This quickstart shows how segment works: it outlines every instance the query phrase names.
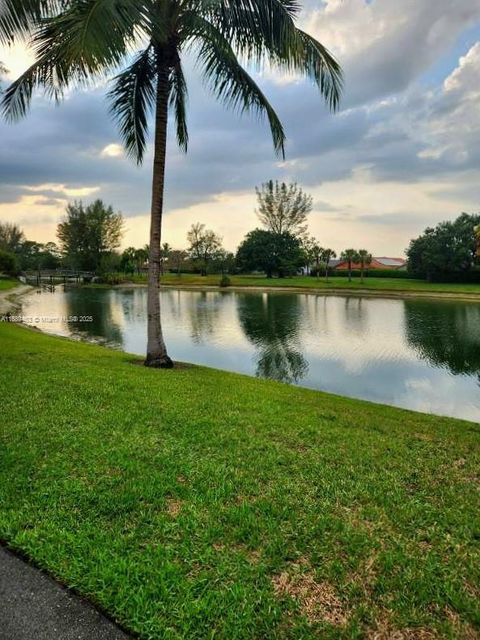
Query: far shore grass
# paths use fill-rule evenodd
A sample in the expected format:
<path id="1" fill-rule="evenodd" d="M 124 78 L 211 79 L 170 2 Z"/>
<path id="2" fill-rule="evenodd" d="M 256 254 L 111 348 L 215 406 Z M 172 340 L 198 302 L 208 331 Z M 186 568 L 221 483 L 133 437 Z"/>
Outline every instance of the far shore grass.
<path id="1" fill-rule="evenodd" d="M 196 366 L 183 366 L 170 371 L 146 370 L 129 354 L 49 336 L 8 323 L 0 323 L 0 538 L 94 602 L 143 639 L 227 640 L 306 639 L 475 639 L 480 635 L 480 425 L 416 413 Z"/>
<path id="2" fill-rule="evenodd" d="M 0 292 L 3 291 L 7 291 L 14 288 L 20 284 L 18 280 L 4 276 L 0 275 Z"/>
<path id="3" fill-rule="evenodd" d="M 318 278 L 307 276 L 298 276 L 283 278 L 267 278 L 263 276 L 241 275 L 229 276 L 231 287 L 288 288 L 327 291 L 357 291 L 393 293 L 398 294 L 404 292 L 408 294 L 417 293 L 430 293 L 437 294 L 441 293 L 478 296 L 480 299 L 480 284 L 444 283 L 430 283 L 423 280 L 404 278 L 393 278 L 365 277 L 363 282 L 357 276 L 350 282 L 347 276 L 340 276 L 330 277 L 327 282 L 324 278 Z M 161 284 L 165 286 L 180 287 L 218 287 L 221 279 L 221 274 L 203 276 L 192 274 L 183 274 L 179 275 L 168 273 L 161 276 Z M 146 284 L 145 276 L 119 276 L 120 284 Z M 108 285 L 90 285 L 94 286 L 110 286 Z"/>

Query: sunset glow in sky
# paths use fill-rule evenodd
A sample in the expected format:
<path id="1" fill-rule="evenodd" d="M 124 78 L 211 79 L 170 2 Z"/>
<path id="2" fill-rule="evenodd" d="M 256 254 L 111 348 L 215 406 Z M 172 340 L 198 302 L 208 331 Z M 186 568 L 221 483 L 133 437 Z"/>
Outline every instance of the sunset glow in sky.
<path id="1" fill-rule="evenodd" d="M 313 86 L 270 70 L 254 74 L 283 120 L 288 137 L 286 162 L 275 157 L 267 124 L 224 110 L 203 88 L 194 64 L 188 60 L 190 149 L 186 156 L 176 147 L 174 135 L 170 136 L 167 166 L 167 209 L 163 239 L 176 247 L 185 246 L 187 228 L 198 220 L 222 235 L 226 247 L 233 250 L 247 232 L 259 224 L 255 215 L 255 186 L 271 178 L 296 181 L 315 198 L 309 222 L 310 232 L 323 244 L 341 250 L 348 246 L 365 247 L 377 255 L 402 255 L 410 239 L 431 224 L 480 209 L 480 0 L 315 0 L 307 0 L 301 18 L 301 26 L 328 46 L 345 68 L 345 89 L 340 113 L 330 115 Z M 55 240 L 55 228 L 69 200 L 101 198 L 126 216 L 125 246 L 147 243 L 151 174 L 151 151 L 140 169 L 124 156 L 116 126 L 109 117 L 105 97 L 107 86 L 72 92 L 59 108 L 39 94 L 34 100 L 29 117 L 15 125 L 0 122 L 0 219 L 21 225 L 29 239 L 40 241 Z M 10 71 L 2 83 L 3 87 L 29 64 L 27 48 L 18 46 L 10 51 L 0 50 L 0 58 Z"/>

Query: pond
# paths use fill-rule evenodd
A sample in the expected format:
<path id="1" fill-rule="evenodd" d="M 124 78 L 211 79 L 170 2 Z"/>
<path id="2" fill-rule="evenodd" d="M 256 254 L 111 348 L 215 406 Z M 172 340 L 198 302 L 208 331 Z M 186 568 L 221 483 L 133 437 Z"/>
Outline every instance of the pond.
<path id="1" fill-rule="evenodd" d="M 161 292 L 164 331 L 170 355 L 175 359 L 277 380 L 347 396 L 428 412 L 480 421 L 480 304 L 460 301 L 413 299 L 404 300 L 291 293 L 188 291 L 168 289 Z M 146 342 L 146 288 L 99 289 L 59 287 L 53 292 L 34 293 L 24 298 L 23 311 L 42 330 L 57 334 L 97 340 L 135 354 L 143 354 Z"/>

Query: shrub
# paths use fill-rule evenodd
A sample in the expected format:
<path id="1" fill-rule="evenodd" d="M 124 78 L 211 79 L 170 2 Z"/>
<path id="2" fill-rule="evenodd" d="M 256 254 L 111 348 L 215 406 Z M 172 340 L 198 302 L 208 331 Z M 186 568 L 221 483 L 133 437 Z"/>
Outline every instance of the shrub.
<path id="1" fill-rule="evenodd" d="M 14 254 L 8 251 L 0 250 L 0 273 L 4 273 L 7 275 L 16 275 L 18 268 L 17 262 L 16 258 Z"/>
<path id="2" fill-rule="evenodd" d="M 231 285 L 231 281 L 229 277 L 228 276 L 224 274 L 221 279 L 219 285 L 221 287 L 228 287 Z"/>

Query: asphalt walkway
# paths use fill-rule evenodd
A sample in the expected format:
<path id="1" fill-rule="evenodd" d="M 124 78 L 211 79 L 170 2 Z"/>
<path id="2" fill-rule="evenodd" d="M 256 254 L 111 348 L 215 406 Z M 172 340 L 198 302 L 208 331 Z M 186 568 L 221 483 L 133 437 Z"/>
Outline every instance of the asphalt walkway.
<path id="1" fill-rule="evenodd" d="M 0 546 L 0 640 L 128 640 L 128 636 L 87 602 L 67 590 L 45 574 L 22 560 L 4 548 Z"/>

